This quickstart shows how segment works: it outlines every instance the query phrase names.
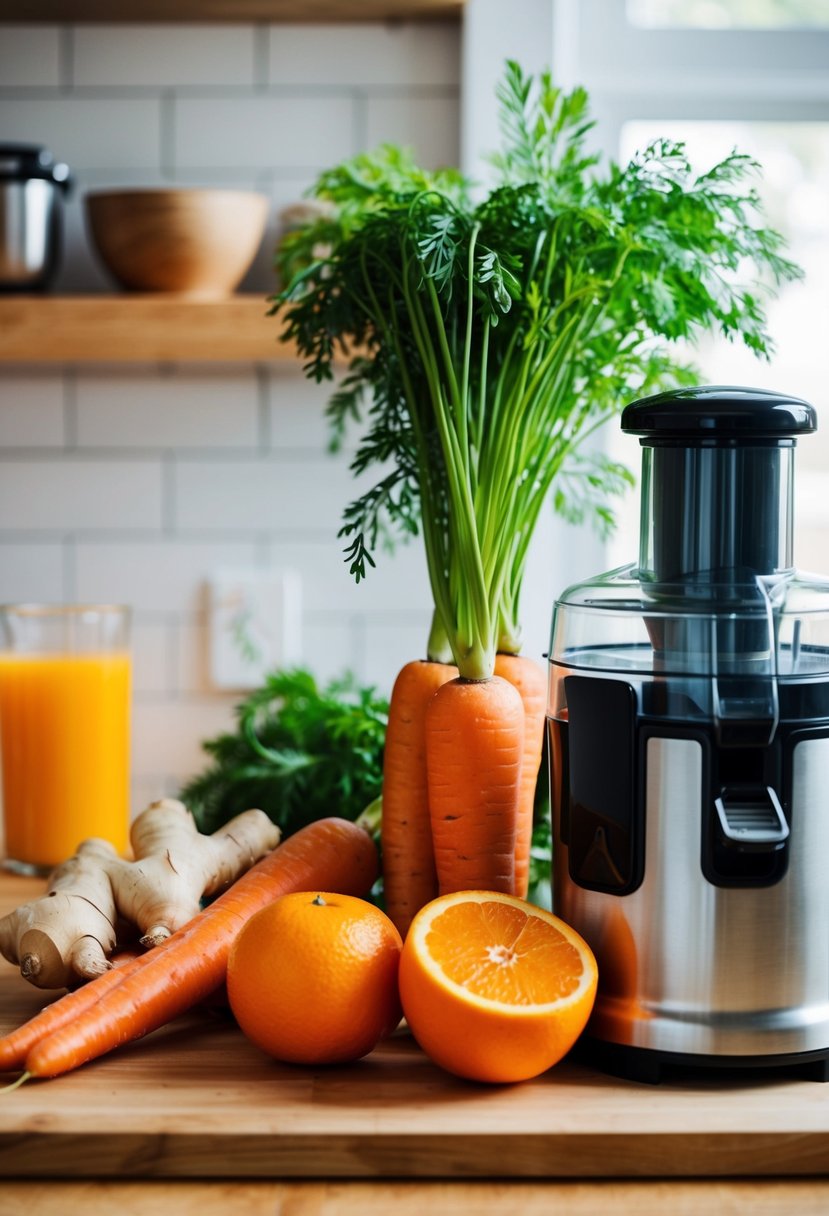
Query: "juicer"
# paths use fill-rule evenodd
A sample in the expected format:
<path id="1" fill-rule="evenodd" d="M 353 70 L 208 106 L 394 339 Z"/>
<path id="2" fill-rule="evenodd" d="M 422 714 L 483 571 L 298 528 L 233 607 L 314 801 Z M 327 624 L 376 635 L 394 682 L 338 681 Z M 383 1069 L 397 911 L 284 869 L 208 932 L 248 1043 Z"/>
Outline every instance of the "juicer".
<path id="1" fill-rule="evenodd" d="M 548 723 L 552 814 L 554 910 L 585 937 L 598 959 L 599 990 L 584 1042 L 585 1054 L 610 1072 L 655 1083 L 667 1065 L 794 1066 L 819 1080 L 829 1079 L 829 581 L 793 569 L 793 471 L 796 440 L 816 430 L 815 409 L 797 398 L 748 388 L 707 386 L 670 392 L 632 403 L 622 413 L 622 429 L 640 439 L 642 454 L 640 561 L 568 588 L 554 606 L 549 670 Z"/>

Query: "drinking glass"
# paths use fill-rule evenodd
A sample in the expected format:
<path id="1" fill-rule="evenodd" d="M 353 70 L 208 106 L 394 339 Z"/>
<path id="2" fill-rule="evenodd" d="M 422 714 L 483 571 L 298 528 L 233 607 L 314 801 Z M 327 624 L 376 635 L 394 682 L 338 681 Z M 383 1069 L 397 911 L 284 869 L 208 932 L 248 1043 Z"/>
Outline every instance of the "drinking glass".
<path id="1" fill-rule="evenodd" d="M 121 853 L 127 848 L 129 819 L 129 758 L 131 689 L 130 610 L 123 605 L 58 605 L 17 604 L 0 606 L 0 735 L 6 867 L 24 873 L 46 873 L 74 853 L 82 840 L 92 836 L 106 838 Z"/>

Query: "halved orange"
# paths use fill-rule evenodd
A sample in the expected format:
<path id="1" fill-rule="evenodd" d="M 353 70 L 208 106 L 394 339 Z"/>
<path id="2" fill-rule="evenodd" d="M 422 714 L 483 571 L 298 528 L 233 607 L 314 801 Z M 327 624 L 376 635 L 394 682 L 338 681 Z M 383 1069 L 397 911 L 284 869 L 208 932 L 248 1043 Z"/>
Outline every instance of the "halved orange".
<path id="1" fill-rule="evenodd" d="M 589 1019 L 595 997 L 598 974 L 594 955 L 580 936 L 555 915 L 516 897 L 489 891 L 465 891 L 442 896 L 427 904 L 414 918 L 404 944 L 400 966 L 400 995 L 406 1019 L 418 1043 L 434 1062 L 456 1075 L 483 1082 L 515 1082 L 539 1075 L 561 1059 L 571 1048 Z"/>

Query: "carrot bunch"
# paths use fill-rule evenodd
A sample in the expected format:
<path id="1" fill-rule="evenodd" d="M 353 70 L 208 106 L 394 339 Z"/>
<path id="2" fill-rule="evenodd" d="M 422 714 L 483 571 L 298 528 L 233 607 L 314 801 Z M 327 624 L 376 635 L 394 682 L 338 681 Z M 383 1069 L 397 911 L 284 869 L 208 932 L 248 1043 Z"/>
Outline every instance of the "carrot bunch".
<path id="1" fill-rule="evenodd" d="M 328 405 L 335 443 L 354 417 L 367 421 L 351 466 L 357 475 L 376 468 L 379 478 L 346 508 L 341 535 L 348 537 L 347 559 L 358 581 L 365 575 L 381 533 L 422 534 L 441 645 L 429 645 L 429 660 L 454 663 L 458 675 L 434 688 L 440 671 L 407 672 L 391 714 L 388 810 L 387 834 L 398 857 L 410 853 L 414 902 L 429 883 L 422 859 L 425 835 L 421 753 L 425 758 L 434 857 L 440 889 L 473 881 L 505 891 L 515 882 L 512 840 L 526 837 L 516 791 L 533 780 L 540 731 L 502 679 L 523 686 L 525 707 L 540 698 L 520 660 L 520 594 L 533 532 L 542 513 L 554 507 L 573 523 L 592 517 L 601 531 L 613 524 L 612 498 L 633 484 L 630 471 L 590 451 L 584 440 L 630 400 L 693 381 L 695 372 L 676 357 L 676 342 L 716 331 L 741 340 L 756 353 L 769 349 L 764 316 L 756 295 L 757 277 L 780 283 L 800 277 L 778 234 L 763 225 L 752 177 L 756 164 L 738 151 L 702 172 L 690 164 L 683 145 L 659 138 L 624 164 L 605 163 L 588 148 L 589 98 L 582 87 L 564 93 L 545 70 L 533 78 L 509 61 L 497 92 L 503 141 L 490 161 L 492 188 L 479 192 L 455 170 L 424 171 L 403 148 L 386 145 L 323 172 L 315 186 L 320 216 L 284 239 L 278 260 L 284 288 L 273 300 L 286 322 L 283 335 L 307 358 L 306 373 L 320 382 L 334 378 L 336 357 L 350 354 L 347 373 Z"/>
<path id="2" fill-rule="evenodd" d="M 541 669 L 533 661 L 518 655 L 497 654 L 492 681 L 463 681 L 452 664 L 429 660 L 407 662 L 396 678 L 391 698 L 384 761 L 381 831 L 385 909 L 403 936 L 417 911 L 437 895 L 465 889 L 499 890 L 526 898 L 529 882 L 529 864 L 536 782 L 542 755 L 546 689 Z"/>
<path id="3" fill-rule="evenodd" d="M 435 895 L 475 887 L 526 896 L 534 794 L 543 743 L 544 683 L 537 665 L 520 657 L 518 604 L 531 533 L 548 494 L 556 465 L 543 462 L 555 429 L 553 390 L 568 348 L 540 312 L 538 283 L 555 263 L 555 240 L 538 241 L 525 285 L 496 251 L 506 224 L 514 224 L 511 205 L 498 214 L 472 206 L 464 181 L 450 172 L 425 175 L 402 152 L 387 148 L 323 174 L 316 192 L 331 206 L 318 220 L 288 237 L 280 253 L 287 336 L 310 358 L 306 371 L 320 380 L 330 376 L 336 340 L 363 348 L 331 407 L 336 426 L 358 410 L 358 394 L 369 387 L 373 396 L 370 432 L 352 467 L 359 474 L 372 462 L 396 458 L 396 469 L 347 509 L 342 534 L 351 537 L 347 558 L 358 581 L 365 575 L 384 509 L 410 532 L 422 530 L 435 615 L 425 661 L 408 663 L 400 672 L 391 697 L 384 763 L 382 844 L 386 909 L 402 934 L 419 908 Z"/>

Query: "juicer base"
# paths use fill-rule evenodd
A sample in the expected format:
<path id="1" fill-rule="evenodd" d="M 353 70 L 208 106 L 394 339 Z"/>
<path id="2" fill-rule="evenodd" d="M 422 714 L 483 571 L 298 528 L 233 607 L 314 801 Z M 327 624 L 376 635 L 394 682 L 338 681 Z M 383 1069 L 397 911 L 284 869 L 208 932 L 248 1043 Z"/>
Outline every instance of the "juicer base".
<path id="1" fill-rule="evenodd" d="M 816 1051 L 778 1055 L 719 1056 L 668 1052 L 614 1043 L 587 1038 L 582 1038 L 572 1053 L 573 1058 L 616 1077 L 653 1085 L 659 1084 L 668 1071 L 693 1069 L 699 1071 L 710 1069 L 729 1070 L 738 1078 L 753 1070 L 788 1069 L 794 1076 L 818 1082 L 829 1082 L 829 1048 Z"/>

